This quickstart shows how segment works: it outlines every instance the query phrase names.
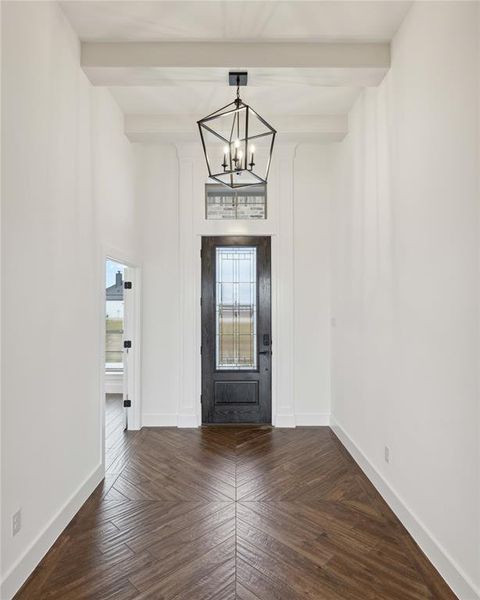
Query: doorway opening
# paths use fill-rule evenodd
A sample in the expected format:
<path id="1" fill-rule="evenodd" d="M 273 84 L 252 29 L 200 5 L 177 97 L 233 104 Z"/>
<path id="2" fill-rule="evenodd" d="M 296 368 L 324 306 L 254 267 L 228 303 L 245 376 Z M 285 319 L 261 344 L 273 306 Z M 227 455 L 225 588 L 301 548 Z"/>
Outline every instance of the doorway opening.
<path id="1" fill-rule="evenodd" d="M 271 237 L 247 236 L 202 237 L 202 283 L 201 316 L 202 338 L 201 348 L 202 358 L 202 420 L 203 424 L 220 423 L 271 423 L 272 362 L 271 313 Z"/>
<path id="2" fill-rule="evenodd" d="M 126 443 L 130 438 L 129 431 L 141 429 L 140 369 L 140 267 L 107 254 L 103 258 L 104 271 L 103 280 L 104 286 L 102 336 L 104 354 L 102 358 L 103 377 L 102 394 L 103 424 L 102 431 L 106 473 L 123 451 Z"/>
<path id="3" fill-rule="evenodd" d="M 125 328 L 125 295 L 124 290 L 125 274 L 127 267 L 121 263 L 107 258 L 105 265 L 105 283 L 106 287 L 105 294 L 105 448 L 107 453 L 122 442 L 124 433 L 127 427 L 127 416 L 124 404 L 125 381 L 126 377 L 124 340 Z"/>

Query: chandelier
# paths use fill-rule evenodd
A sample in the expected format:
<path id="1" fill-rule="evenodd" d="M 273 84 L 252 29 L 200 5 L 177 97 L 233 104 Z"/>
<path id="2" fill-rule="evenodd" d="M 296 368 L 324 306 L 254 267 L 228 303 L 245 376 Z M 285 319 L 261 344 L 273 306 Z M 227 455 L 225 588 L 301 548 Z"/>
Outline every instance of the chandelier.
<path id="1" fill-rule="evenodd" d="M 231 188 L 238 188 L 267 182 L 276 132 L 272 126 L 248 105 L 241 100 L 239 93 L 239 87 L 247 85 L 247 73 L 230 72 L 229 77 L 229 84 L 237 87 L 237 93 L 234 101 L 210 114 L 198 121 L 199 130 L 207 165 L 208 173 L 210 178 Z"/>

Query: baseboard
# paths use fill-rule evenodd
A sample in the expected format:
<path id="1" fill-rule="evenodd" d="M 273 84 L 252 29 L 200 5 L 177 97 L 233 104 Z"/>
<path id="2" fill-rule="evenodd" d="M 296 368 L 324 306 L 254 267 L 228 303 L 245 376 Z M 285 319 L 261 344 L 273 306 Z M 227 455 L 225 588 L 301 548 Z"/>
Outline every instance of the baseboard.
<path id="1" fill-rule="evenodd" d="M 284 428 L 294 428 L 296 425 L 295 415 L 291 414 L 292 415 L 287 415 L 277 414 L 273 424 L 275 427 Z"/>
<path id="2" fill-rule="evenodd" d="M 177 426 L 180 428 L 198 428 L 199 424 L 196 414 L 191 415 L 187 414 L 179 414 L 177 418 Z"/>
<path id="3" fill-rule="evenodd" d="M 179 415 L 172 413 L 152 413 L 142 415 L 142 426 L 149 427 L 167 427 L 190 428 L 197 428 L 199 425 L 196 415 Z M 295 415 L 277 415 L 273 426 L 283 428 L 293 428 L 297 426 L 328 426 L 330 423 L 330 413 L 302 413 Z"/>
<path id="4" fill-rule="evenodd" d="M 355 443 L 332 414 L 329 422 L 331 427 L 341 442 L 347 449 L 372 483 L 432 563 L 460 600 L 480 600 L 480 591 L 429 531 L 415 514 L 406 504 L 401 497 L 390 485 L 371 463 L 363 452 Z"/>
<path id="5" fill-rule="evenodd" d="M 0 593 L 1 600 L 11 600 L 33 571 L 74 516 L 101 481 L 104 475 L 103 465 L 99 465 L 69 499 L 41 533 L 37 537 L 21 557 L 6 574 L 1 584 Z"/>
<path id="6" fill-rule="evenodd" d="M 177 414 L 173 413 L 153 413 L 151 414 L 142 414 L 142 426 L 149 427 L 177 427 Z"/>
<path id="7" fill-rule="evenodd" d="M 330 426 L 330 413 L 297 413 L 295 416 L 295 420 L 296 426 Z"/>
<path id="8" fill-rule="evenodd" d="M 142 417 L 142 426 L 153 427 L 167 427 L 190 428 L 197 428 L 199 425 L 198 420 L 196 415 L 184 415 L 172 413 L 153 413 L 151 414 L 144 414 Z"/>

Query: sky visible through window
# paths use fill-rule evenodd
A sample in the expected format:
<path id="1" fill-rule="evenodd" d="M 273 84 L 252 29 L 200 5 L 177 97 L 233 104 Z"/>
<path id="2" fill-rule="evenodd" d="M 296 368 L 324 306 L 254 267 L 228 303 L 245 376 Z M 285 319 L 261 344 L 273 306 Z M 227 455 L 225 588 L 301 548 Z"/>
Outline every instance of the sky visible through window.
<path id="1" fill-rule="evenodd" d="M 106 260 L 106 287 L 109 287 L 115 283 L 116 274 L 119 270 L 123 273 L 125 267 L 121 264 L 110 260 Z"/>

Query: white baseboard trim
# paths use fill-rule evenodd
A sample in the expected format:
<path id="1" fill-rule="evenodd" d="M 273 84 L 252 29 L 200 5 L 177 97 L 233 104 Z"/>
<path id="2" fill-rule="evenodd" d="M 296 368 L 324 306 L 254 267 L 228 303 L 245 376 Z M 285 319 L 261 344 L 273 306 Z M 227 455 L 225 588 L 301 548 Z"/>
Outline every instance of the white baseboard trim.
<path id="1" fill-rule="evenodd" d="M 99 464 L 92 473 L 81 485 L 32 543 L 20 558 L 5 575 L 0 588 L 0 600 L 11 600 L 33 571 L 74 516 L 104 477 L 104 466 Z"/>
<path id="2" fill-rule="evenodd" d="M 341 442 L 347 449 L 372 483 L 414 539 L 460 600 L 480 600 L 480 591 L 437 540 L 433 534 L 429 531 L 415 514 L 372 464 L 363 452 L 355 443 L 337 420 L 331 415 L 331 427 Z"/>
<path id="3" fill-rule="evenodd" d="M 183 415 L 171 413 L 152 413 L 142 415 L 142 426 L 149 427 L 167 427 L 190 428 L 197 428 L 199 425 L 198 419 L 196 415 Z M 330 425 L 330 413 L 301 413 L 296 415 L 277 415 L 273 426 L 283 428 L 293 428 L 297 426 L 326 426 Z"/>
<path id="4" fill-rule="evenodd" d="M 274 420 L 273 425 L 280 428 L 294 428 L 297 426 L 330 426 L 330 413 L 298 413 L 296 414 L 277 414 Z"/>
<path id="5" fill-rule="evenodd" d="M 293 428 L 296 426 L 296 422 L 295 415 L 291 414 L 285 415 L 277 414 L 274 421 L 273 426 L 281 428 Z"/>
<path id="6" fill-rule="evenodd" d="M 142 426 L 149 427 L 167 427 L 190 428 L 197 428 L 199 425 L 198 420 L 196 415 L 189 415 L 170 413 L 153 413 L 151 414 L 144 414 L 142 417 Z"/>
<path id="7" fill-rule="evenodd" d="M 179 414 L 177 418 L 177 424 L 178 428 L 198 428 L 199 424 L 196 414 L 189 415 L 191 414 Z"/>
<path id="8" fill-rule="evenodd" d="M 177 413 L 154 413 L 152 414 L 143 414 L 142 419 L 142 426 L 149 427 L 177 427 Z"/>
<path id="9" fill-rule="evenodd" d="M 296 426 L 330 426 L 330 413 L 296 413 L 295 418 Z"/>

